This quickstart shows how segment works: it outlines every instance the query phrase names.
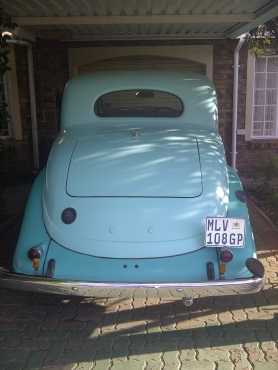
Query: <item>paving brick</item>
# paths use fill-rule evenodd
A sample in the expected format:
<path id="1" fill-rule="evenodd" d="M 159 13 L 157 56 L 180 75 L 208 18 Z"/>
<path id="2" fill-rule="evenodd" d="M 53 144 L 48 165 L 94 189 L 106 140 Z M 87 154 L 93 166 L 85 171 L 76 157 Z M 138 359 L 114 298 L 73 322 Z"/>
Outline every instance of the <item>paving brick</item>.
<path id="1" fill-rule="evenodd" d="M 18 363 L 14 362 L 16 363 L 8 364 L 4 367 L 6 368 L 1 368 L 1 370 L 24 370 L 24 365 L 22 363 Z"/>
<path id="2" fill-rule="evenodd" d="M 31 351 L 24 351 L 20 349 L 14 350 L 2 350 L 1 348 L 0 357 L 0 368 L 6 366 L 6 364 L 14 363 L 21 364 L 25 364 L 29 356 L 30 352 Z"/>
<path id="3" fill-rule="evenodd" d="M 42 367 L 47 354 L 47 352 L 45 351 L 40 351 L 36 350 L 38 351 L 32 351 L 28 357 L 25 368 L 34 370 L 35 369 L 39 369 Z"/>
<path id="4" fill-rule="evenodd" d="M 180 355 L 179 357 L 181 362 L 184 362 L 196 360 L 196 358 L 197 354 L 195 349 L 191 348 L 192 349 L 184 349 L 180 350 Z"/>
<path id="5" fill-rule="evenodd" d="M 114 359 L 112 362 L 112 366 L 111 370 L 143 370 L 145 367 L 145 362 L 143 361 L 138 360 L 134 359 L 128 360 Z"/>
<path id="6" fill-rule="evenodd" d="M 174 369 L 178 369 L 180 364 L 179 356 L 179 352 L 177 351 L 170 351 L 163 353 L 162 358 L 163 363 L 164 361 L 165 366 L 167 366 L 170 368 Z"/>
<path id="7" fill-rule="evenodd" d="M 61 357 L 61 359 L 64 363 L 68 363 L 68 362 L 72 363 L 87 362 L 92 362 L 97 358 L 109 358 L 109 353 L 103 351 L 100 356 L 98 354 L 95 346 L 87 344 L 80 348 L 77 348 L 65 349 Z"/>
<path id="8" fill-rule="evenodd" d="M 8 333 L 1 337 L 0 344 L 1 344 L 1 348 L 11 348 L 9 349 L 15 348 L 19 348 L 21 343 L 22 343 L 22 336 L 20 336 L 19 332 L 17 336 L 15 333 L 8 334 Z M 1 322 L 0 324 L 1 326 Z"/>
<path id="9" fill-rule="evenodd" d="M 193 369 L 200 370 L 215 370 L 216 366 L 215 365 L 213 362 L 205 361 L 186 361 L 181 364 L 180 370 L 189 370 Z"/>
<path id="10" fill-rule="evenodd" d="M 112 365 L 112 363 L 110 359 L 100 359 L 96 361 L 93 368 L 95 370 L 110 370 Z"/>
<path id="11" fill-rule="evenodd" d="M 54 341 L 51 346 L 47 352 L 46 357 L 44 363 L 49 366 L 53 365 L 57 366 L 56 365 L 60 363 L 62 358 L 63 358 L 64 354 L 65 343 L 62 341 Z"/>
<path id="12" fill-rule="evenodd" d="M 267 361 L 269 362 L 263 363 L 255 363 L 254 366 L 253 370 L 277 370 L 278 368 L 277 362 Z"/>
<path id="13" fill-rule="evenodd" d="M 266 352 L 266 357 L 267 361 L 273 361 L 278 363 L 278 353 L 277 349 L 276 351 L 270 351 L 272 350 Z M 278 364 L 277 367 L 278 369 Z"/>
<path id="14" fill-rule="evenodd" d="M 150 360 L 146 362 L 144 370 L 160 370 L 165 369 L 165 368 L 164 364 L 160 361 L 154 360 Z"/>
<path id="15" fill-rule="evenodd" d="M 234 349 L 230 349 L 230 357 L 231 361 L 235 363 L 244 362 L 246 359 L 247 361 L 247 353 L 242 349 L 244 348 L 232 348 Z"/>
<path id="16" fill-rule="evenodd" d="M 137 357 L 140 361 L 144 361 L 148 362 L 150 361 L 159 362 L 157 363 L 161 362 L 161 359 L 162 353 L 159 353 L 143 352 L 139 354 L 138 353 Z"/>
<path id="17" fill-rule="evenodd" d="M 247 315 L 245 311 L 242 309 L 236 309 L 238 310 L 233 310 L 231 311 L 233 316 L 234 321 L 238 322 L 245 321 L 247 319 Z"/>
<path id="18" fill-rule="evenodd" d="M 78 364 L 73 363 L 72 364 L 60 365 L 62 364 L 50 365 L 46 365 L 41 368 L 41 370 L 75 370 L 77 365 Z"/>
<path id="19" fill-rule="evenodd" d="M 233 322 L 233 316 L 231 312 L 230 311 L 227 311 L 219 313 L 218 318 L 221 324 L 225 324 Z"/>
<path id="20" fill-rule="evenodd" d="M 193 322 L 189 319 L 187 320 L 182 320 L 178 322 L 177 321 L 176 327 L 178 330 L 187 329 L 191 329 L 195 326 L 191 323 Z M 197 326 L 198 328 L 198 323 Z"/>
<path id="21" fill-rule="evenodd" d="M 269 353 L 278 353 L 276 342 L 272 340 L 268 340 L 266 341 L 262 341 L 261 346 L 262 349 L 266 354 L 267 357 Z"/>
<path id="22" fill-rule="evenodd" d="M 253 342 L 251 343 L 245 343 L 244 346 L 246 353 L 247 351 L 249 361 L 253 364 L 259 362 L 263 362 L 265 361 L 265 357 L 264 353 L 261 349 L 258 342 Z"/>
<path id="23" fill-rule="evenodd" d="M 198 349 L 198 358 L 199 360 L 216 361 L 220 360 L 227 361 L 229 360 L 229 354 L 228 350 L 221 350 L 214 348 L 206 348 L 202 349 Z"/>
<path id="24" fill-rule="evenodd" d="M 90 361 L 91 362 L 83 361 L 85 362 L 81 361 L 83 362 L 79 362 L 74 369 L 75 370 L 92 370 L 94 366 L 94 363 Z"/>
<path id="25" fill-rule="evenodd" d="M 217 367 L 215 367 L 219 370 L 233 370 L 234 368 L 234 364 L 230 361 L 217 361 L 216 363 Z"/>

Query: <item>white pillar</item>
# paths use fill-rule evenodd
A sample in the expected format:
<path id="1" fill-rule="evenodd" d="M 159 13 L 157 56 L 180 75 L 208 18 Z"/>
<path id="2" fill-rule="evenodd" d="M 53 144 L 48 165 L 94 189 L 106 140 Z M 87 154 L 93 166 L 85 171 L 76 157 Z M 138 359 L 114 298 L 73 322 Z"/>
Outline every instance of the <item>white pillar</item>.
<path id="1" fill-rule="evenodd" d="M 245 41 L 245 34 L 241 36 L 240 37 L 236 47 L 234 51 L 234 72 L 233 93 L 233 115 L 232 136 L 232 166 L 235 170 L 236 168 L 237 146 L 237 127 L 238 105 L 238 86 L 239 64 L 239 52 L 242 46 Z"/>
<path id="2" fill-rule="evenodd" d="M 32 131 L 32 139 L 33 155 L 34 169 L 39 171 L 39 154 L 38 135 L 37 112 L 36 102 L 35 83 L 34 73 L 33 54 L 32 44 L 30 42 L 21 40 L 13 39 L 9 39 L 6 43 L 13 44 L 21 45 L 27 47 L 28 69 L 29 84 L 30 104 L 31 119 Z"/>

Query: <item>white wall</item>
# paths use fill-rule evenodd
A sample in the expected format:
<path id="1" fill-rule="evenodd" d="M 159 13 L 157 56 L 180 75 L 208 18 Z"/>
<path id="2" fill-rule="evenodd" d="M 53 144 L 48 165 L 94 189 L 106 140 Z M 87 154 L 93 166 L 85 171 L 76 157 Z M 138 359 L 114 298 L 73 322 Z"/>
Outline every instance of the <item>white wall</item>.
<path id="1" fill-rule="evenodd" d="M 206 73 L 209 78 L 213 80 L 213 46 L 209 45 L 187 45 L 185 46 L 145 46 L 123 47 L 93 47 L 71 48 L 69 50 L 69 67 L 70 77 L 74 76 L 84 69 L 93 69 L 93 65 L 101 60 L 121 57 L 144 56 L 162 57 L 171 58 L 180 58 L 181 62 L 179 68 L 179 70 L 182 64 L 182 58 L 188 71 L 188 62 L 191 61 L 201 63 L 206 66 Z"/>

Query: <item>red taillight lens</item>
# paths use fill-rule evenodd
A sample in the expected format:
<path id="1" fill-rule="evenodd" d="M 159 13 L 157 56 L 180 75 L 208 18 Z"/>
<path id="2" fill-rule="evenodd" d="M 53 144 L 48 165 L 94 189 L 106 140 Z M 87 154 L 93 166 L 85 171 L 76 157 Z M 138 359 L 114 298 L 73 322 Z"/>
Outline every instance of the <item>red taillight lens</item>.
<path id="1" fill-rule="evenodd" d="M 33 269 L 35 270 L 39 270 L 40 266 L 40 259 L 42 255 L 42 250 L 36 247 L 33 247 L 29 249 L 28 253 L 28 257 L 31 261 Z"/>
<path id="2" fill-rule="evenodd" d="M 34 248 L 29 249 L 28 253 L 28 257 L 30 260 L 39 259 L 40 259 L 41 255 L 41 251 L 37 248 L 33 247 Z"/>
<path id="3" fill-rule="evenodd" d="M 220 258 L 221 262 L 227 263 L 231 261 L 233 258 L 233 253 L 229 250 L 222 250 L 220 253 Z"/>

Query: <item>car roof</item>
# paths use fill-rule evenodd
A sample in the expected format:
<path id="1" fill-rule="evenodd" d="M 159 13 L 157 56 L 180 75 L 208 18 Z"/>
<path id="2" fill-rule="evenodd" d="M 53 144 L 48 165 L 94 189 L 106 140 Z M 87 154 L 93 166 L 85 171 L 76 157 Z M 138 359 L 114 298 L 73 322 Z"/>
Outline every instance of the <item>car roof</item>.
<path id="1" fill-rule="evenodd" d="M 188 120 L 201 122 L 203 120 L 208 120 L 208 115 L 215 110 L 216 102 L 216 93 L 213 83 L 204 75 L 198 73 L 169 70 L 155 70 L 112 70 L 98 71 L 94 73 L 80 75 L 70 80 L 65 87 L 62 109 L 62 127 L 76 125 L 78 121 L 85 125 L 97 120 L 94 110 L 94 105 L 96 101 L 101 95 L 114 91 L 134 89 L 153 89 L 168 92 L 177 95 L 182 101 L 186 110 L 178 119 L 184 119 L 185 112 Z"/>

